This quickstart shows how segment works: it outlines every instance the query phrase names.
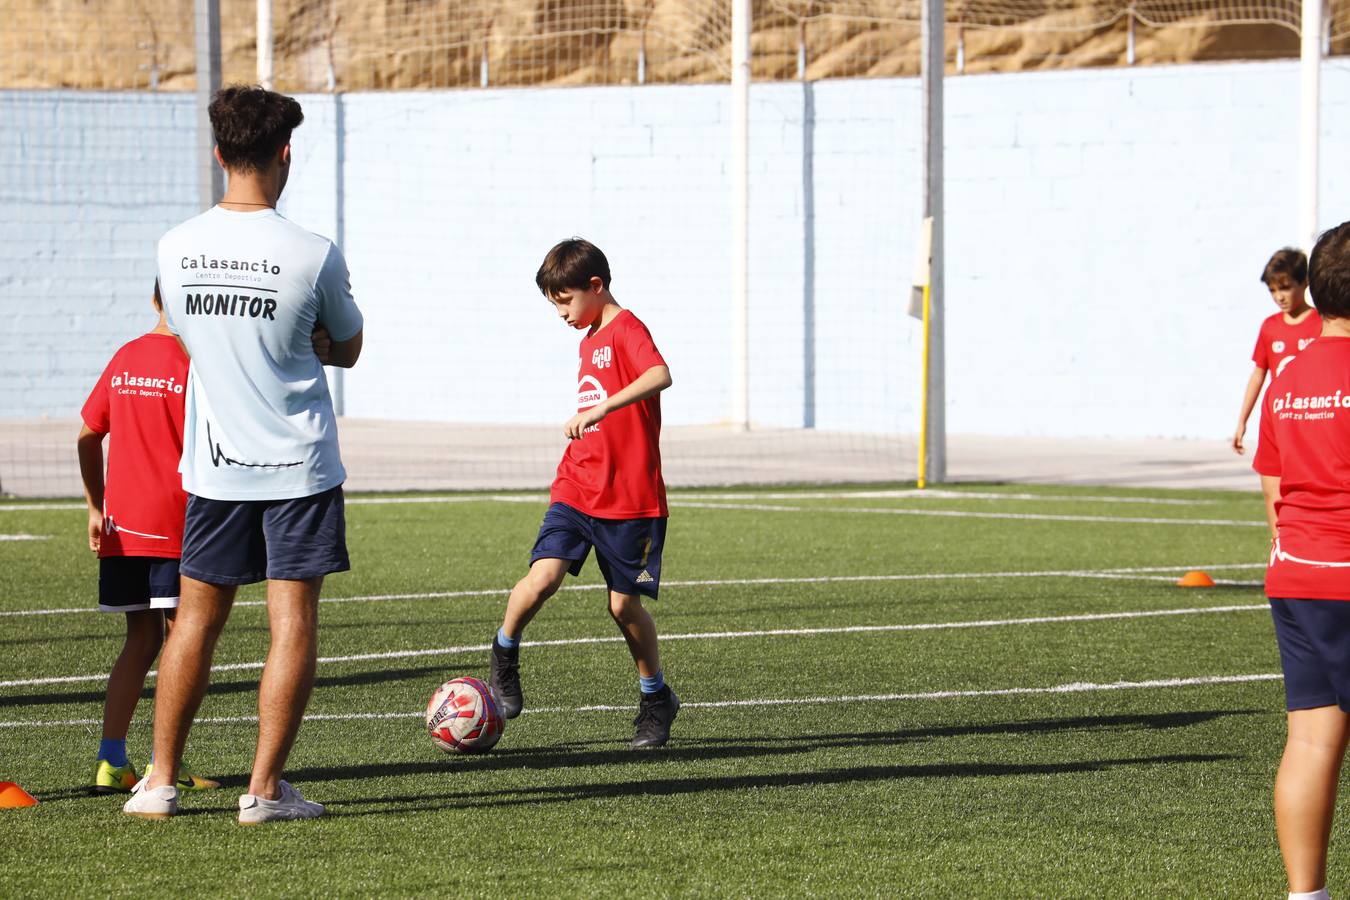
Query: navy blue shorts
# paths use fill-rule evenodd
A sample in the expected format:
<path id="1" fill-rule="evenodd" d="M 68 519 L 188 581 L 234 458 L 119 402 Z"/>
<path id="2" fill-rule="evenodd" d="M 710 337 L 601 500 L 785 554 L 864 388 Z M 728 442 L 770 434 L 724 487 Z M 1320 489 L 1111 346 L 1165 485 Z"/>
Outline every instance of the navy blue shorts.
<path id="1" fill-rule="evenodd" d="M 1272 598 L 1270 602 L 1284 677 L 1286 706 L 1289 711 L 1331 706 L 1350 712 L 1350 600 L 1309 600 Z"/>
<path id="2" fill-rule="evenodd" d="M 595 518 L 562 503 L 553 503 L 547 511 L 531 556 L 531 564 L 540 559 L 550 558 L 571 561 L 569 571 L 574 576 L 579 574 L 591 549 L 595 548 L 597 561 L 609 590 L 624 594 L 640 594 L 655 599 L 658 594 L 667 518 L 648 518 L 621 520 Z"/>
<path id="3" fill-rule="evenodd" d="M 284 500 L 224 501 L 189 495 L 183 540 L 181 574 L 214 585 L 234 585 L 254 583 L 267 579 L 306 580 L 350 569 L 345 537 L 344 497 L 340 486 L 312 496 Z"/>
<path id="4" fill-rule="evenodd" d="M 99 606 L 101 611 L 125 613 L 154 609 L 163 610 L 175 610 L 179 603 L 179 560 L 175 558 L 141 557 L 104 557 L 99 560 Z"/>

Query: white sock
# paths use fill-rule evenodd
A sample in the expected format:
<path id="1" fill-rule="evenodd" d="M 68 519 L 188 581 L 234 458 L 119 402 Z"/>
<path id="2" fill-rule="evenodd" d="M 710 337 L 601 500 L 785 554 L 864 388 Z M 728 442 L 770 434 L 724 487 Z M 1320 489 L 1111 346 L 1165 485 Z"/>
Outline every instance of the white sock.
<path id="1" fill-rule="evenodd" d="M 1330 900 L 1327 888 L 1324 887 L 1318 890 L 1310 892 L 1290 892 L 1288 895 L 1288 900 Z"/>

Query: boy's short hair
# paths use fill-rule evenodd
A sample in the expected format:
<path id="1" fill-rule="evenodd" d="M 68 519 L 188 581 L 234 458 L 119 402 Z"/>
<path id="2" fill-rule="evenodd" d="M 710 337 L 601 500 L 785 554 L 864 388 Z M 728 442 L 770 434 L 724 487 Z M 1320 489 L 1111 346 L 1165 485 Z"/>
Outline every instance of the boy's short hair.
<path id="1" fill-rule="evenodd" d="M 245 172 L 264 170 L 275 156 L 289 141 L 293 130 L 302 123 L 304 117 L 300 104 L 293 98 L 253 85 L 231 85 L 216 92 L 209 106 L 209 113 L 214 139 L 226 166 L 233 170 Z"/>
<path id="2" fill-rule="evenodd" d="M 1324 318 L 1350 318 L 1350 221 L 1322 233 L 1313 250 L 1309 272 L 1311 294 L 1319 314 Z"/>
<path id="3" fill-rule="evenodd" d="M 608 261 L 598 247 L 578 236 L 556 244 L 547 254 L 536 275 L 536 284 L 544 295 L 551 298 L 563 291 L 588 287 L 592 277 L 599 277 L 605 290 L 609 288 L 611 277 Z"/>
<path id="4" fill-rule="evenodd" d="M 1264 267 L 1260 280 L 1268 286 L 1277 280 L 1287 278 L 1296 284 L 1306 284 L 1308 280 L 1308 259 L 1302 251 L 1291 247 L 1285 247 L 1275 252 Z"/>

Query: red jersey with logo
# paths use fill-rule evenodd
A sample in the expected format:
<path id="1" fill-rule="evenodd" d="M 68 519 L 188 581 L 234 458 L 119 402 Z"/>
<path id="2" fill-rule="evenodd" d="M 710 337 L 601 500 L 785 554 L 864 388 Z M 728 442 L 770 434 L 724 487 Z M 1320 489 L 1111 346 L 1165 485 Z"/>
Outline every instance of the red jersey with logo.
<path id="1" fill-rule="evenodd" d="M 109 436 L 104 504 L 104 532 L 99 557 L 136 556 L 179 558 L 187 500 L 178 470 L 183 444 L 185 389 L 190 362 L 174 336 L 151 333 L 131 341 L 116 352 L 83 407 L 81 417 L 91 430 Z"/>
<path id="2" fill-rule="evenodd" d="M 1320 337 L 1292 362 L 1267 392 L 1263 401 L 1259 444 L 1253 466 L 1260 474 L 1280 477 L 1280 498 L 1276 504 L 1278 537 L 1273 545 L 1266 580 L 1266 594 L 1279 599 L 1350 599 L 1350 337 Z"/>
<path id="3" fill-rule="evenodd" d="M 1282 312 L 1270 316 L 1263 321 L 1252 358 L 1256 366 L 1269 370 L 1272 378 L 1277 377 L 1295 356 L 1309 345 L 1321 334 L 1321 319 L 1316 311 L 1312 309 L 1303 321 L 1295 325 L 1287 324 Z"/>
<path id="4" fill-rule="evenodd" d="M 592 516 L 605 519 L 665 518 L 668 514 L 659 447 L 661 423 L 660 394 L 610 413 L 600 422 L 586 429 L 581 438 L 570 442 L 557 471 L 551 492 L 551 502 L 562 502 Z M 577 403 L 579 412 L 599 404 L 633 382 L 648 370 L 666 364 L 645 325 L 628 310 L 622 310 L 608 325 L 582 339 Z"/>

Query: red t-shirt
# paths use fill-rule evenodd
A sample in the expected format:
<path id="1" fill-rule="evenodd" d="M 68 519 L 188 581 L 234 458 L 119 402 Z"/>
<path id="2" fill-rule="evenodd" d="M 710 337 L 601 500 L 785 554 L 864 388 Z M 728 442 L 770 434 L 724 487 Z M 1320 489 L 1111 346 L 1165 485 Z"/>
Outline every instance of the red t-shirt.
<path id="1" fill-rule="evenodd" d="M 1280 477 L 1280 498 L 1276 504 L 1278 537 L 1273 545 L 1266 580 L 1267 595 L 1278 598 L 1350 600 L 1350 337 L 1320 337 L 1292 362 L 1267 392 L 1262 405 L 1260 440 L 1253 466 L 1260 474 Z"/>
<path id="2" fill-rule="evenodd" d="M 1282 312 L 1270 316 L 1262 323 L 1252 359 L 1257 366 L 1268 370 L 1273 378 L 1279 375 L 1293 358 L 1321 334 L 1321 318 L 1313 309 L 1303 321 L 1296 325 L 1286 323 Z"/>
<path id="3" fill-rule="evenodd" d="M 659 394 L 611 413 L 585 431 L 582 437 L 569 443 L 551 489 L 551 502 L 562 502 L 596 518 L 623 519 L 664 517 L 668 515 L 659 446 L 661 413 Z M 666 364 L 647 329 L 633 313 L 623 309 L 607 326 L 581 340 L 577 411 L 586 410 L 626 387 L 651 368 Z"/>
<path id="4" fill-rule="evenodd" d="M 82 409 L 82 419 L 92 431 L 109 435 L 104 503 L 104 532 L 99 557 L 136 556 L 179 558 L 187 500 L 178 470 L 183 444 L 185 388 L 190 362 L 174 336 L 151 333 L 127 343 L 115 353 Z"/>

